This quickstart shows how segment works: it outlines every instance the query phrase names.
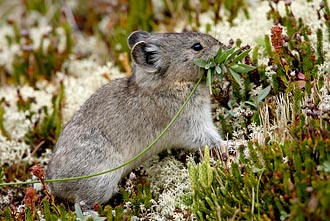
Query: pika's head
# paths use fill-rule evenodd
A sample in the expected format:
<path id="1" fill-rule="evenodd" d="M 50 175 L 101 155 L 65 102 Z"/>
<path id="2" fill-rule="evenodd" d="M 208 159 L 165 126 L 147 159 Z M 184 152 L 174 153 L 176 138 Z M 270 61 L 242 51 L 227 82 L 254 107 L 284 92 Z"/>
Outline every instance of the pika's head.
<path id="1" fill-rule="evenodd" d="M 134 63 L 133 69 L 134 68 L 138 74 L 148 76 L 155 80 L 160 79 L 173 82 L 193 82 L 198 79 L 203 70 L 194 64 L 194 60 L 199 58 L 208 59 L 213 56 L 215 56 L 219 48 L 225 46 L 214 38 L 205 34 L 195 32 L 173 33 L 151 33 L 140 31 L 135 31 L 128 38 L 128 44 L 131 50 L 131 56 Z"/>

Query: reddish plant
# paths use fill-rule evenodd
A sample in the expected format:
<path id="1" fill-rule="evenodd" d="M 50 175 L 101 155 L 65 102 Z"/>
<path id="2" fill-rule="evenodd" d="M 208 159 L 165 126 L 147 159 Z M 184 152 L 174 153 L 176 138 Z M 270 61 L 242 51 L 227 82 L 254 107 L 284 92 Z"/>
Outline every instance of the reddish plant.
<path id="1" fill-rule="evenodd" d="M 37 194 L 36 190 L 32 187 L 27 187 L 25 192 L 24 203 L 31 211 L 32 212 L 32 216 L 35 217 L 35 203 L 38 201 L 39 197 Z"/>
<path id="2" fill-rule="evenodd" d="M 44 192 L 50 200 L 53 206 L 57 213 L 57 214 L 61 214 L 60 213 L 57 208 L 55 204 L 55 200 L 53 195 L 49 194 L 51 193 L 49 192 L 45 182 L 45 171 L 40 164 L 39 164 L 32 166 L 31 169 L 32 174 L 36 176 L 40 181 L 43 187 Z"/>
<path id="3" fill-rule="evenodd" d="M 45 172 L 41 165 L 39 164 L 32 166 L 31 169 L 32 174 L 36 176 L 40 181 L 43 187 L 43 188 L 47 195 L 48 195 L 47 192 L 48 192 L 47 189 L 45 182 Z"/>
<path id="4" fill-rule="evenodd" d="M 274 48 L 276 53 L 278 54 L 280 53 L 280 49 L 284 46 L 283 45 L 284 40 L 283 42 L 282 32 L 282 28 L 278 26 L 275 26 L 271 28 L 271 41 L 272 45 Z"/>
<path id="5" fill-rule="evenodd" d="M 28 187 L 27 186 L 25 195 L 24 200 L 24 204 L 30 207 L 31 211 L 34 208 L 35 204 L 35 203 L 38 199 L 39 198 L 37 194 L 35 189 L 32 187 Z"/>

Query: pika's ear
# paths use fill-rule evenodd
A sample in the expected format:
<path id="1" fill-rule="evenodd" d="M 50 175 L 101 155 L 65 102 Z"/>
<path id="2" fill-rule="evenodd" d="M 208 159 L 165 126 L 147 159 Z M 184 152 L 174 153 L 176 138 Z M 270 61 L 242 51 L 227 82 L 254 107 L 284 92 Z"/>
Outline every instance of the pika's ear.
<path id="1" fill-rule="evenodd" d="M 136 65 L 142 67 L 145 71 L 150 72 L 155 72 L 159 71 L 161 67 L 163 62 L 162 60 L 161 51 L 158 46 L 155 45 L 144 41 L 139 41 L 141 42 L 136 43 L 132 49 L 131 52 L 132 58 Z"/>
<path id="2" fill-rule="evenodd" d="M 151 34 L 150 33 L 143 31 L 134 31 L 136 32 L 132 32 L 127 39 L 127 42 L 130 49 L 132 49 L 135 44 L 141 41 L 147 41 L 145 40 L 151 36 Z"/>

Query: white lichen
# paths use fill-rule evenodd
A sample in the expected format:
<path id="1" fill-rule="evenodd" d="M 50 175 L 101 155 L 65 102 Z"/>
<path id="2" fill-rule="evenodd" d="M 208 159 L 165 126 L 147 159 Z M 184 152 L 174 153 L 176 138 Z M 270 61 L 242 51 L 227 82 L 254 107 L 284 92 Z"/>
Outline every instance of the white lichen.
<path id="1" fill-rule="evenodd" d="M 148 179 L 151 183 L 151 189 L 153 193 L 159 196 L 158 201 L 153 204 L 152 209 L 159 212 L 149 214 L 148 217 L 152 219 L 156 218 L 162 220 L 166 220 L 166 218 L 170 218 L 174 220 L 182 220 L 183 211 L 188 210 L 187 206 L 183 204 L 182 199 L 183 195 L 191 192 L 190 186 L 189 175 L 187 168 L 185 167 L 183 163 L 177 160 L 172 157 L 167 157 L 158 163 L 158 157 L 154 157 L 154 158 L 144 164 L 143 168 Z"/>

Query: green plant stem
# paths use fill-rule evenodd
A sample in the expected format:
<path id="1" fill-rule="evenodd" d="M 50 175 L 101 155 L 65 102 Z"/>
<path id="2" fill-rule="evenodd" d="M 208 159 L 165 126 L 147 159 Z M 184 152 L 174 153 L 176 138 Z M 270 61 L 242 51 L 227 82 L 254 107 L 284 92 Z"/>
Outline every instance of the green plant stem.
<path id="1" fill-rule="evenodd" d="M 118 166 L 102 172 L 81 176 L 56 179 L 54 179 L 44 180 L 45 183 L 58 182 L 62 182 L 69 181 L 86 179 L 94 177 L 99 176 L 112 172 L 128 165 L 142 156 L 154 146 L 160 139 L 169 129 L 173 124 L 182 112 L 186 106 L 197 89 L 203 78 L 203 74 L 196 83 L 194 87 L 187 97 L 182 105 L 174 116 L 168 124 L 158 136 L 147 146 L 138 154 L 129 160 L 122 164 Z M 0 187 L 3 186 L 24 185 L 31 184 L 40 183 L 40 181 L 30 181 L 26 182 L 16 182 L 4 183 L 0 183 Z"/>
<path id="2" fill-rule="evenodd" d="M 261 172 L 258 179 L 256 194 L 256 201 L 258 213 L 258 220 L 262 218 L 260 218 L 260 213 L 259 198 L 259 191 L 261 180 L 264 170 L 265 171 L 264 167 L 261 171 Z M 252 212 L 252 216 L 253 218 L 253 214 Z"/>

